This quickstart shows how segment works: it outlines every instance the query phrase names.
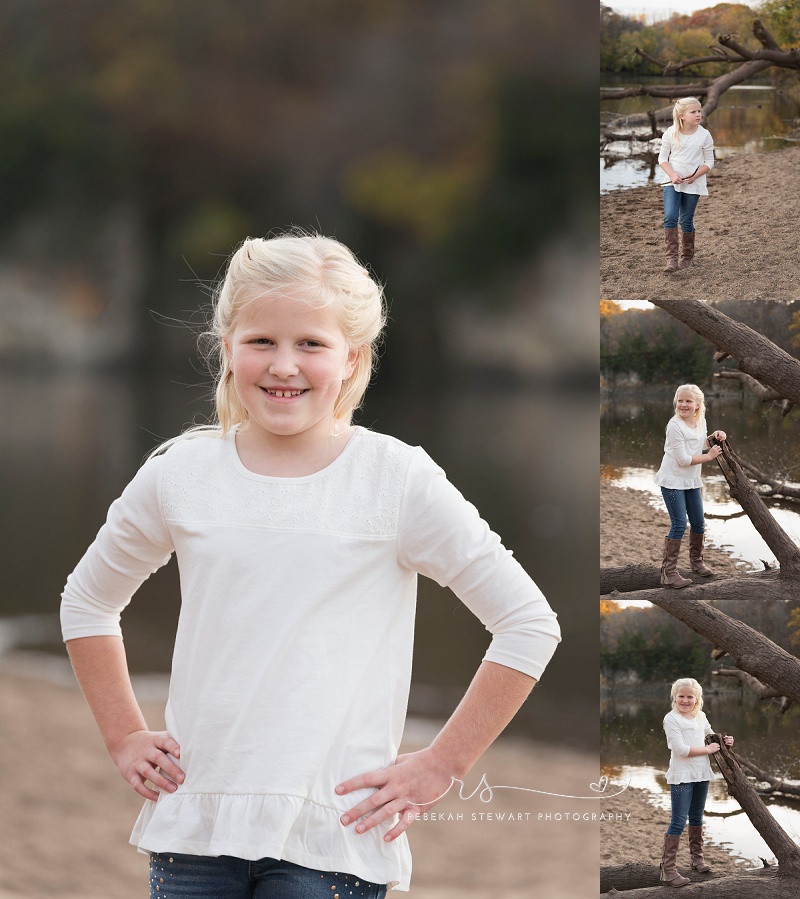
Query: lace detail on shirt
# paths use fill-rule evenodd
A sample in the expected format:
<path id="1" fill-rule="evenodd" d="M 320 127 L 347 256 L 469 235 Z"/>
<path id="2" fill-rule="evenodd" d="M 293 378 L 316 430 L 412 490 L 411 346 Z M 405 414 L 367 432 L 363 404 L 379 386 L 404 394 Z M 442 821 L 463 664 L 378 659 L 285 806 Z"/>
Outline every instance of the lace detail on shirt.
<path id="1" fill-rule="evenodd" d="M 232 449 L 227 440 L 217 437 L 197 437 L 174 446 L 167 452 L 161 482 L 161 505 L 166 521 L 187 523 L 199 522 L 283 530 L 329 532 L 375 537 L 395 536 L 406 474 L 413 450 L 399 441 L 369 431 L 353 436 L 359 443 L 325 473 L 310 479 L 262 479 L 249 477 L 237 468 L 230 454 Z"/>

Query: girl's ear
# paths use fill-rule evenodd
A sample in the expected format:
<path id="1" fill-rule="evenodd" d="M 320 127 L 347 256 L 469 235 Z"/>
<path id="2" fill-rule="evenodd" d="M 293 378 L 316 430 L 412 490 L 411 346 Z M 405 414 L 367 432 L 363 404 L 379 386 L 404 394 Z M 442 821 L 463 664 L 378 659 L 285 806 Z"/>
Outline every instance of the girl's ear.
<path id="1" fill-rule="evenodd" d="M 343 377 L 342 380 L 346 381 L 352 376 L 363 350 L 363 346 L 356 348 L 349 348 L 348 355 L 344 367 Z"/>

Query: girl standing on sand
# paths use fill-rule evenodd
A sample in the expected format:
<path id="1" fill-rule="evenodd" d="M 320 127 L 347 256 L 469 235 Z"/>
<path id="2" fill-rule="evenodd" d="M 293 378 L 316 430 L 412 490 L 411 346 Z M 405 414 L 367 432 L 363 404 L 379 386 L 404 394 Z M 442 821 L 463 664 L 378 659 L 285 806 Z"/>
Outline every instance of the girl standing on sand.
<path id="1" fill-rule="evenodd" d="M 659 879 L 673 887 L 682 887 L 691 881 L 679 873 L 676 867 L 676 861 L 679 842 L 688 818 L 691 867 L 704 874 L 712 869 L 704 862 L 702 838 L 703 813 L 710 781 L 713 777 L 709 760 L 710 755 L 721 750 L 718 742 L 705 743 L 705 736 L 714 733 L 703 710 L 703 693 L 701 685 L 692 677 L 675 680 L 671 688 L 672 710 L 665 716 L 663 724 L 668 746 L 671 750 L 670 765 L 666 775 L 667 782 L 670 786 L 671 806 L 671 821 L 665 835 Z M 724 736 L 724 745 L 733 746 L 733 736 Z"/>
<path id="2" fill-rule="evenodd" d="M 700 124 L 703 116 L 700 101 L 692 96 L 676 100 L 673 110 L 673 124 L 664 132 L 658 161 L 660 166 L 670 179 L 663 192 L 666 263 L 665 271 L 674 271 L 693 265 L 695 245 L 694 215 L 700 196 L 707 196 L 706 175 L 714 165 L 713 139 L 707 129 Z M 681 233 L 680 258 L 678 228 L 679 224 Z"/>
<path id="3" fill-rule="evenodd" d="M 325 237 L 295 233 L 270 239 L 247 239 L 232 256 L 216 299 L 211 331 L 220 355 L 216 405 L 218 425 L 187 431 L 151 456 L 109 511 L 107 522 L 67 582 L 62 605 L 63 631 L 73 665 L 112 758 L 127 781 L 146 801 L 130 839 L 150 856 L 151 895 L 196 899 L 321 899 L 383 896 L 387 888 L 409 889 L 410 857 L 405 831 L 421 808 L 428 808 L 468 771 L 515 714 L 549 661 L 560 637 L 555 615 L 537 587 L 425 451 L 350 423 L 371 377 L 374 350 L 385 320 L 382 289 L 346 247 Z M 464 699 L 429 748 L 398 756 L 409 692 L 417 573 L 449 585 L 494 636 Z M 150 731 L 132 692 L 119 625 L 120 613 L 142 581 L 174 553 L 179 561 L 182 598 L 164 732 Z"/>
<path id="4" fill-rule="evenodd" d="M 673 399 L 674 414 L 667 424 L 663 459 L 654 480 L 660 487 L 671 521 L 671 528 L 665 539 L 661 572 L 661 585 L 681 589 L 692 582 L 681 576 L 677 567 L 682 538 L 685 532 L 687 516 L 690 524 L 689 553 L 691 569 L 703 577 L 713 574 L 703 561 L 703 548 L 705 527 L 701 487 L 701 465 L 716 458 L 722 451 L 719 446 L 709 446 L 706 428 L 704 394 L 694 383 L 679 386 Z M 726 432 L 718 430 L 711 435 L 718 441 L 726 440 Z"/>

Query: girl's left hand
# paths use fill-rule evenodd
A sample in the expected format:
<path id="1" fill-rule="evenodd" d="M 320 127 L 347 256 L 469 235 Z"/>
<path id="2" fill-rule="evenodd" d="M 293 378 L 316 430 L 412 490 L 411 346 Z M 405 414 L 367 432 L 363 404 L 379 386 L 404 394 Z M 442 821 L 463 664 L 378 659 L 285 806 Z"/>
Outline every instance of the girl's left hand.
<path id="1" fill-rule="evenodd" d="M 725 432 L 721 430 L 713 431 L 712 437 L 713 435 L 717 440 L 722 441 L 726 440 L 727 436 Z"/>
<path id="2" fill-rule="evenodd" d="M 370 787 L 378 788 L 373 794 L 355 806 L 346 810 L 339 820 L 345 826 L 361 818 L 355 826 L 356 833 L 363 833 L 399 814 L 401 820 L 384 835 L 384 840 L 389 843 L 402 834 L 418 816 L 433 807 L 449 790 L 453 783 L 453 778 L 430 748 L 415 752 L 399 755 L 393 765 L 354 777 L 336 787 L 336 794 L 343 795 L 355 790 Z"/>
<path id="3" fill-rule="evenodd" d="M 727 736 L 724 736 L 724 741 L 726 746 L 732 746 L 734 742 L 734 737 L 729 735 L 725 735 Z"/>

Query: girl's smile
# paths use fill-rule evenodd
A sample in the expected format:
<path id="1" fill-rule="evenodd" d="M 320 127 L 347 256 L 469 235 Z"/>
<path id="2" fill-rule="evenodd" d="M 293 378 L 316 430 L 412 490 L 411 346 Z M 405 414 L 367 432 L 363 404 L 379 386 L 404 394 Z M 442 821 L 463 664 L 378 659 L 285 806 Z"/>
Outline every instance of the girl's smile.
<path id="1" fill-rule="evenodd" d="M 681 392 L 676 401 L 676 410 L 680 418 L 686 423 L 692 425 L 694 424 L 696 413 L 699 407 L 698 403 L 694 399 L 691 394 Z"/>
<path id="2" fill-rule="evenodd" d="M 675 698 L 675 703 L 676 707 L 681 714 L 686 716 L 693 711 L 697 702 L 697 698 L 692 690 L 688 689 L 680 689 Z"/>
<path id="3" fill-rule="evenodd" d="M 358 352 L 350 349 L 340 327 L 334 310 L 326 307 L 317 308 L 299 300 L 282 296 L 255 299 L 240 315 L 237 325 L 227 341 L 231 369 L 236 392 L 248 415 L 248 420 L 240 428 L 240 435 L 277 447 L 289 441 L 294 447 L 330 437 L 343 429 L 336 427 L 334 407 L 344 381 L 352 375 Z"/>

